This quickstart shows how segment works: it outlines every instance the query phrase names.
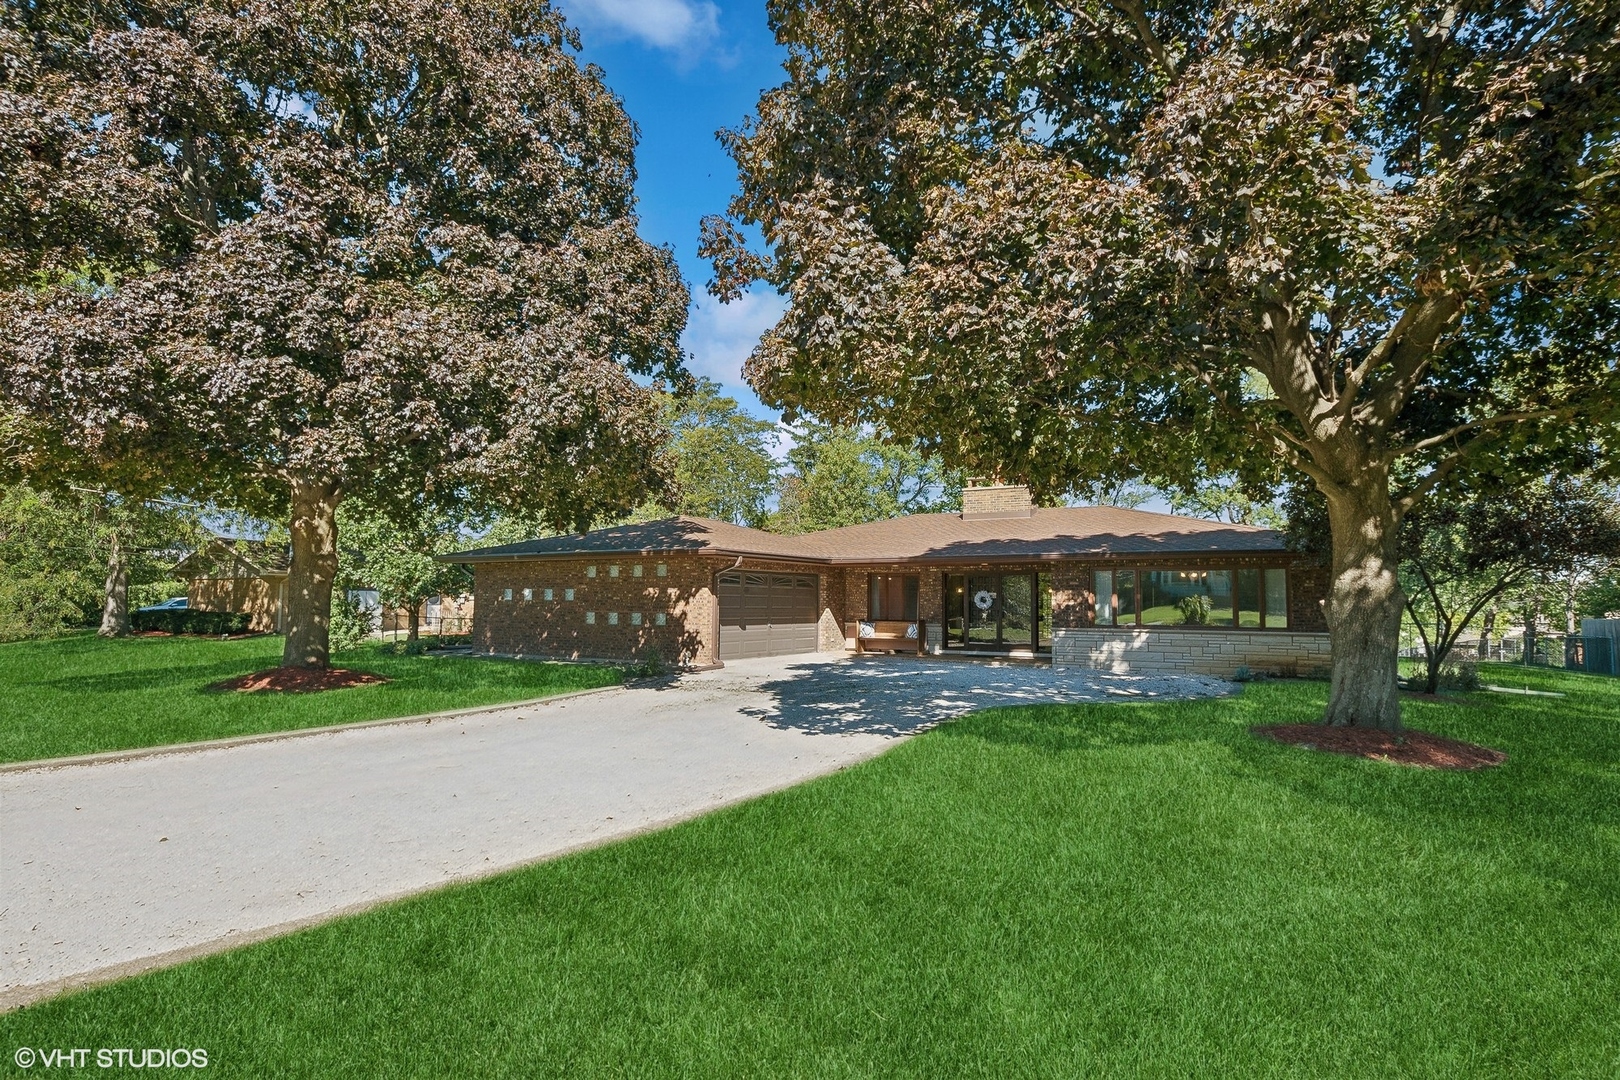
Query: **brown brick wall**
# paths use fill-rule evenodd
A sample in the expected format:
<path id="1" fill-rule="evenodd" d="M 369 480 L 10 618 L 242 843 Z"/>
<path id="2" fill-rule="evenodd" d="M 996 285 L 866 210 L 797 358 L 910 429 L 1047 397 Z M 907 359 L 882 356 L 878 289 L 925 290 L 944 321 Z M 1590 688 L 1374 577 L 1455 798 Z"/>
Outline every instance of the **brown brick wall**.
<path id="1" fill-rule="evenodd" d="M 619 556 L 557 560 L 545 559 L 482 563 L 475 567 L 473 641 L 476 647 L 493 653 L 577 659 L 636 660 L 656 655 L 669 665 L 706 667 L 718 664 L 717 603 L 712 587 L 715 574 L 735 567 L 737 559 L 712 556 L 673 555 L 662 557 Z M 745 558 L 739 570 L 819 575 L 822 613 L 819 628 L 820 646 L 825 651 L 842 650 L 842 575 L 822 567 Z M 665 614 L 665 626 L 655 623 L 658 613 Z M 660 563 L 667 569 L 663 578 L 656 573 Z M 544 600 L 546 588 L 553 589 L 553 599 Z M 568 588 L 574 589 L 574 600 L 566 600 Z M 594 613 L 594 622 L 586 622 L 587 612 Z M 524 589 L 530 589 L 532 598 L 524 600 Z M 640 626 L 631 617 L 640 613 Z"/>
<path id="2" fill-rule="evenodd" d="M 1066 562 L 1054 564 L 1051 569 L 1052 615 L 1052 629 L 1079 627 L 1091 625 L 1093 618 L 1091 583 L 1091 570 L 1075 563 Z"/>
<path id="3" fill-rule="evenodd" d="M 657 656 L 671 665 L 707 666 L 715 663 L 713 574 L 718 560 L 693 556 L 657 558 L 619 556 L 595 559 L 533 560 L 480 564 L 475 568 L 473 642 L 477 648 L 500 654 L 625 660 Z M 656 625 L 658 614 L 665 615 L 665 626 Z M 660 563 L 666 567 L 666 576 L 656 574 Z M 552 589 L 552 599 L 545 600 L 545 589 Z M 587 622 L 587 613 L 594 613 L 594 622 Z M 640 626 L 632 618 L 641 615 Z"/>
<path id="4" fill-rule="evenodd" d="M 1325 561 L 1299 556 L 1289 565 L 1290 609 L 1289 615 L 1291 628 L 1303 631 L 1326 631 L 1325 602 L 1331 582 L 1330 568 Z"/>

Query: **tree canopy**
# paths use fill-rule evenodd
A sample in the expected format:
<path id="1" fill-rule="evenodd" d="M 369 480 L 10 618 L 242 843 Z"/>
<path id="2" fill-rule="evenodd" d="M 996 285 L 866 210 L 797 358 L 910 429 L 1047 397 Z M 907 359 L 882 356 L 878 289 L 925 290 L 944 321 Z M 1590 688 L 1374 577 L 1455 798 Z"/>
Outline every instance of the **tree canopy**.
<path id="1" fill-rule="evenodd" d="M 761 95 L 755 116 L 725 137 L 741 179 L 728 216 L 704 224 L 721 297 L 762 279 L 787 293 L 791 304 L 750 360 L 747 374 L 765 401 L 848 425 L 874 420 L 973 472 L 1027 480 L 1045 497 L 1138 475 L 1169 489 L 1219 475 L 1264 485 L 1295 469 L 1325 493 L 1333 520 L 1333 580 L 1327 611 L 1334 647 L 1329 722 L 1399 728 L 1394 664 L 1402 605 L 1397 572 L 1399 519 L 1443 483 L 1497 469 L 1505 451 L 1543 471 L 1572 445 L 1612 440 L 1620 403 L 1614 263 L 1620 119 L 1620 7 L 1596 0 L 1448 5 L 1405 0 L 1303 7 L 1266 0 L 1221 0 L 1158 6 L 1134 0 L 1077 3 L 775 0 L 770 19 L 787 54 L 788 82 Z M 763 252 L 743 242 L 749 226 L 763 233 Z"/>
<path id="2" fill-rule="evenodd" d="M 907 447 L 886 443 L 871 432 L 807 422 L 800 430 L 796 443 L 787 455 L 787 469 L 782 478 L 778 508 L 769 525 L 774 531 L 793 534 L 846 526 L 911 514 L 960 509 L 962 475 L 943 468 L 939 460 Z"/>
<path id="3" fill-rule="evenodd" d="M 294 550 L 285 663 L 324 665 L 338 504 L 353 494 L 407 522 L 435 508 L 521 506 L 559 527 L 576 526 L 635 505 L 662 483 L 660 398 L 632 375 L 679 378 L 687 294 L 669 252 L 639 238 L 633 198 L 635 129 L 595 68 L 576 62 L 577 38 L 551 6 L 493 0 L 375 5 L 336 0 L 294 6 L 59 4 L 6 8 L 7 99 L 0 132 L 32 165 L 0 185 L 0 219 L 28 222 L 4 241 L 6 395 L 25 415 L 74 418 L 63 444 L 85 457 L 132 442 L 181 451 L 192 472 L 178 478 L 218 501 L 268 518 L 288 515 Z"/>
<path id="4" fill-rule="evenodd" d="M 672 460 L 675 498 L 666 500 L 674 512 L 723 520 L 751 527 L 762 527 L 769 513 L 769 503 L 776 490 L 778 466 L 773 455 L 776 424 L 745 414 L 735 399 L 722 394 L 720 385 L 709 378 L 699 378 L 689 394 L 667 396 L 666 419 L 672 434 L 670 453 Z"/>
<path id="5" fill-rule="evenodd" d="M 343 539 L 339 561 L 339 587 L 346 589 L 374 589 L 382 606 L 406 611 L 408 642 L 417 641 L 423 604 L 432 596 L 459 596 L 472 590 L 472 575 L 466 565 L 439 561 L 435 556 L 450 553 L 466 546 L 461 520 L 453 516 L 429 512 L 401 525 L 397 515 L 383 514 L 359 499 L 350 499 L 339 509 L 339 532 Z"/>

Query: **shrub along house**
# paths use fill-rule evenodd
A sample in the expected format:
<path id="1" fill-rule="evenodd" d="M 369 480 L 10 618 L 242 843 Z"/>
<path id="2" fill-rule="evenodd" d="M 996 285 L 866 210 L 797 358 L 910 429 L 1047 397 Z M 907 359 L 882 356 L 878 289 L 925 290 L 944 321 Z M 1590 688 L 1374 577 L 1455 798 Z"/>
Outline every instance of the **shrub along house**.
<path id="1" fill-rule="evenodd" d="M 965 489 L 963 513 L 918 515 L 796 536 L 783 536 L 713 520 L 679 517 L 462 552 L 442 558 L 470 564 L 475 571 L 473 645 L 491 653 L 565 658 L 646 659 L 702 668 L 745 657 L 859 650 L 865 644 L 935 655 L 1045 657 L 1058 666 L 1214 673 L 1314 670 L 1328 666 L 1329 646 L 1322 608 L 1327 574 L 1315 560 L 1286 550 L 1281 535 L 1268 529 L 1107 507 L 1035 508 L 1023 486 L 979 485 Z"/>

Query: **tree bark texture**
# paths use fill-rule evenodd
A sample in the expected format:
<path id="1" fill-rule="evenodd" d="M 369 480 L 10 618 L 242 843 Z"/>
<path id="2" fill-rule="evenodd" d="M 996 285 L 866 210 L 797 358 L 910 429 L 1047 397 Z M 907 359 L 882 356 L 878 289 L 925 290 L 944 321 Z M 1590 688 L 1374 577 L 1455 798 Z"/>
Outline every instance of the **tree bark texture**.
<path id="1" fill-rule="evenodd" d="M 120 538 L 115 531 L 111 538 L 104 589 L 104 607 L 98 635 L 104 637 L 123 637 L 131 634 L 131 627 L 128 600 L 129 573 L 127 560 L 123 552 Z"/>
<path id="2" fill-rule="evenodd" d="M 407 642 L 414 644 L 419 640 L 420 618 L 422 601 L 413 599 L 408 606 L 408 627 Z"/>
<path id="3" fill-rule="evenodd" d="M 1398 579 L 1398 518 L 1382 477 L 1372 483 L 1339 490 L 1327 496 L 1332 537 L 1332 579 L 1326 612 L 1331 636 L 1332 671 L 1330 697 L 1325 719 L 1328 725 L 1366 727 L 1395 732 L 1402 730 L 1397 667 L 1400 624 L 1405 601 Z"/>
<path id="4" fill-rule="evenodd" d="M 282 667 L 325 669 L 329 666 L 331 601 L 338 560 L 336 512 L 339 501 L 338 486 L 332 482 L 301 478 L 291 485 L 291 521 L 292 557 L 287 580 L 287 620 Z"/>

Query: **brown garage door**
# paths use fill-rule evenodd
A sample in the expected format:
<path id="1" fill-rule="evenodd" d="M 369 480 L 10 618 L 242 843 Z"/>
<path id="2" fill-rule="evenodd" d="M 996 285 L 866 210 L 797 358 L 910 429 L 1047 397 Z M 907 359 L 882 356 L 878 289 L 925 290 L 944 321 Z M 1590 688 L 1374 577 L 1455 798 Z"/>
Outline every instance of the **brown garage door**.
<path id="1" fill-rule="evenodd" d="M 722 573 L 717 581 L 720 616 L 719 656 L 723 660 L 812 652 L 817 650 L 818 580 L 816 576 L 733 572 Z"/>

